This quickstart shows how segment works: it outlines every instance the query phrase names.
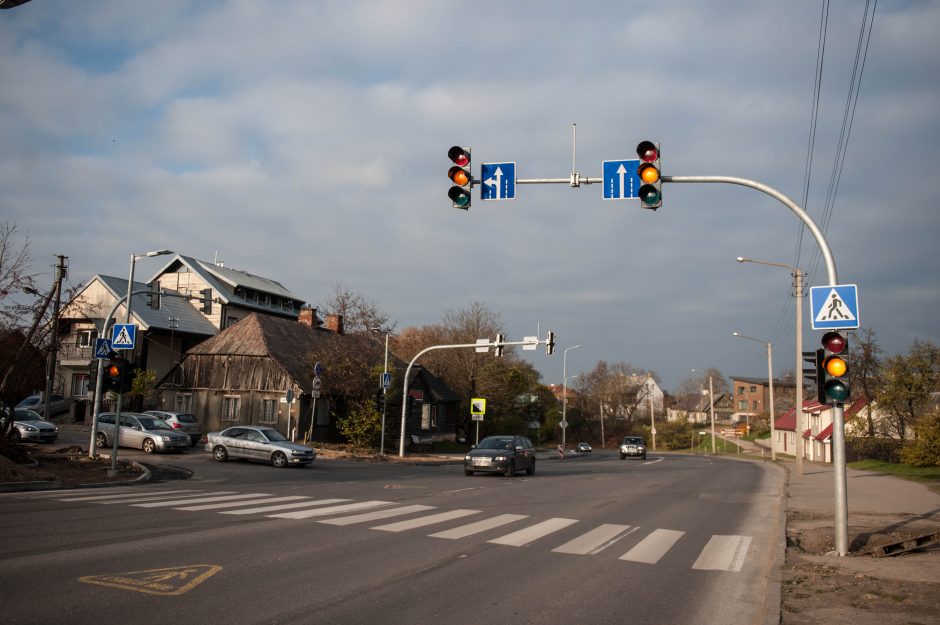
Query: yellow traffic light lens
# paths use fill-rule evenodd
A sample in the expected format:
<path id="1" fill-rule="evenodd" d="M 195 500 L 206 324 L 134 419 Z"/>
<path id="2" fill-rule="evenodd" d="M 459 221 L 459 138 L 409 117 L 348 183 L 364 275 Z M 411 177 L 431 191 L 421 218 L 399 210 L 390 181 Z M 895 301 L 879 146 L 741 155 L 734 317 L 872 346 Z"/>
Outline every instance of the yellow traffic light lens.
<path id="1" fill-rule="evenodd" d="M 467 174 L 464 170 L 460 169 L 454 174 L 453 179 L 454 183 L 460 186 L 465 186 L 469 182 L 469 178 Z"/>
<path id="2" fill-rule="evenodd" d="M 841 377 L 845 375 L 847 371 L 847 366 L 845 362 L 842 358 L 834 357 L 830 357 L 824 362 L 825 369 L 828 374 L 834 377 Z"/>
<path id="3" fill-rule="evenodd" d="M 644 183 L 651 184 L 658 182 L 660 178 L 659 170 L 654 166 L 650 164 L 644 164 L 639 169 L 639 176 Z"/>

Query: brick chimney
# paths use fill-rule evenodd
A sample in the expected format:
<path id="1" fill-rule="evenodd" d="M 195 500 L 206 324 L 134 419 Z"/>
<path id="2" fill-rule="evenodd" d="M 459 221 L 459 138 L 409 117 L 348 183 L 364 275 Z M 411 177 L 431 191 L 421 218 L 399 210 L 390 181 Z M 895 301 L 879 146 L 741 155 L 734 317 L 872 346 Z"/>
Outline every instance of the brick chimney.
<path id="1" fill-rule="evenodd" d="M 311 328 L 315 328 L 318 327 L 317 314 L 317 308 L 303 308 L 299 311 L 298 322 Z"/>
<path id="2" fill-rule="evenodd" d="M 343 315 L 333 314 L 327 314 L 324 325 L 326 329 L 341 335 L 344 334 L 343 319 Z"/>

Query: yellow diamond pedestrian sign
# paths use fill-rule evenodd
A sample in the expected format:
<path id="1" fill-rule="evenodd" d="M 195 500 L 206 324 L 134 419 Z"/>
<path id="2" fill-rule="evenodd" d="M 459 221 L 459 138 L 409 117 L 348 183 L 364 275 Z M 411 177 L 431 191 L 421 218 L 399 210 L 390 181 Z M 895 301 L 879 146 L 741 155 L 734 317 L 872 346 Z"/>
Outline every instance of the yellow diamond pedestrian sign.
<path id="1" fill-rule="evenodd" d="M 222 566 L 214 565 L 190 565 L 113 574 L 88 576 L 80 577 L 79 581 L 86 583 L 156 595 L 170 596 L 184 594 L 221 570 Z"/>

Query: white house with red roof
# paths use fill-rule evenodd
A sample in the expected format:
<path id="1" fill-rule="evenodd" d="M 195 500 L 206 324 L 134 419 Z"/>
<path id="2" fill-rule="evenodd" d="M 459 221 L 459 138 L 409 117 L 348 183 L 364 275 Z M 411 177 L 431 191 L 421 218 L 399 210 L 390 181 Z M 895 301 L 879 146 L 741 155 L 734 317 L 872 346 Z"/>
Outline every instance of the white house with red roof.
<path id="1" fill-rule="evenodd" d="M 776 438 L 773 442 L 775 452 L 795 456 L 801 444 L 804 454 L 804 458 L 811 461 L 831 463 L 831 441 L 833 425 L 832 406 L 828 404 L 821 404 L 815 399 L 803 400 L 801 419 L 798 427 L 795 407 L 785 413 L 775 421 Z M 857 399 L 845 408 L 844 416 L 847 421 L 861 410 L 867 404 L 867 400 L 863 397 Z M 796 433 L 801 431 L 801 437 Z"/>

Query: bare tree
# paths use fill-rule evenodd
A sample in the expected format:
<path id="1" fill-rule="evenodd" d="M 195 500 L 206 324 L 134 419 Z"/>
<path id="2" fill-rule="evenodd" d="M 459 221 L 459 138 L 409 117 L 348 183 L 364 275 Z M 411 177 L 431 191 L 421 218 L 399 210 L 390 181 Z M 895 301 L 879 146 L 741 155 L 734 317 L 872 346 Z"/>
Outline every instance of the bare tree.
<path id="1" fill-rule="evenodd" d="M 337 283 L 330 297 L 323 306 L 323 312 L 330 314 L 342 315 L 344 329 L 347 334 L 361 334 L 377 330 L 383 333 L 394 331 L 395 324 L 390 322 L 390 317 L 362 295 L 351 290 Z"/>
<path id="2" fill-rule="evenodd" d="M 13 327 L 19 327 L 24 314 L 29 312 L 29 308 L 17 303 L 11 296 L 20 292 L 25 288 L 35 288 L 35 279 L 28 269 L 31 259 L 29 250 L 30 242 L 28 236 L 24 237 L 21 243 L 17 241 L 17 227 L 7 222 L 2 222 L 0 226 L 0 327 L 6 328 Z"/>
<path id="3" fill-rule="evenodd" d="M 848 357 L 853 366 L 849 370 L 849 380 L 850 388 L 861 389 L 862 393 L 869 401 L 866 407 L 866 430 L 869 437 L 876 436 L 876 427 L 871 400 L 875 398 L 883 382 L 883 374 L 882 351 L 878 345 L 874 330 L 870 328 L 864 328 L 849 341 L 849 352 Z"/>

